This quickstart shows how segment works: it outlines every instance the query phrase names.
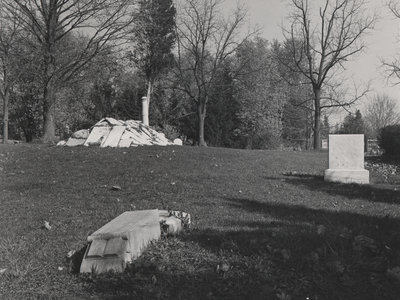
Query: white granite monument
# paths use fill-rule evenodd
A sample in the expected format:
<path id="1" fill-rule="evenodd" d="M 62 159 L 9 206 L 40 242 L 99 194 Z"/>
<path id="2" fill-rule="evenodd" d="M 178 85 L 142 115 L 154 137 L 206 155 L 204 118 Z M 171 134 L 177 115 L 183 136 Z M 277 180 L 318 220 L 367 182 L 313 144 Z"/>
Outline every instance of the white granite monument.
<path id="1" fill-rule="evenodd" d="M 324 179 L 329 182 L 354 183 L 363 184 L 369 184 L 369 171 L 364 169 L 364 134 L 346 134 L 344 135 L 329 135 L 329 168 L 325 170 Z"/>

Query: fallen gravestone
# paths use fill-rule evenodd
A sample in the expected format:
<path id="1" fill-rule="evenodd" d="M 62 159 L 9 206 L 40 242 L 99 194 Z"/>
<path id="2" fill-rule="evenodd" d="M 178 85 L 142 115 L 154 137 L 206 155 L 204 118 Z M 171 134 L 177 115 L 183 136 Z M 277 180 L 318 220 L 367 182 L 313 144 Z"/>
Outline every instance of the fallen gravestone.
<path id="1" fill-rule="evenodd" d="M 332 182 L 368 184 L 369 182 L 369 172 L 364 169 L 364 135 L 360 134 L 350 134 L 348 135 L 329 135 L 329 168 L 325 170 L 324 177 L 325 181 Z"/>
<path id="2" fill-rule="evenodd" d="M 81 265 L 80 272 L 85 273 L 93 272 L 97 273 L 101 273 L 109 271 L 121 272 L 126 268 L 127 264 L 139 257 L 149 243 L 160 238 L 161 234 L 177 234 L 183 230 L 183 227 L 190 225 L 190 215 L 186 213 L 171 211 L 160 211 L 156 209 L 154 210 L 132 211 L 125 212 L 102 227 L 88 237 L 89 244 L 87 248 Z"/>

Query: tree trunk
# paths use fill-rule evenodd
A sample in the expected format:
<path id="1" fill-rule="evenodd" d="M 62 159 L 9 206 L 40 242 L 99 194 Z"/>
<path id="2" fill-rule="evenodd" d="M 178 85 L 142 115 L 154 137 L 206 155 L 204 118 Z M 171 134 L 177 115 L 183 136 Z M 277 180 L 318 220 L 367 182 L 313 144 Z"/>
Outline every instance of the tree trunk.
<path id="1" fill-rule="evenodd" d="M 58 23 L 57 6 L 55 1 L 49 1 L 48 14 L 46 22 L 47 29 L 46 34 L 46 39 L 44 47 L 44 78 L 43 101 L 43 132 L 42 141 L 45 143 L 53 143 L 56 141 L 55 136 L 55 128 L 56 130 L 55 121 L 55 98 L 56 78 L 55 80 L 56 60 L 55 56 L 56 50 L 56 34 Z"/>
<path id="2" fill-rule="evenodd" d="M 45 143 L 54 143 L 56 139 L 55 136 L 55 131 L 56 125 L 55 127 L 54 105 L 55 105 L 54 100 L 54 94 L 53 87 L 49 86 L 45 89 L 44 93 L 43 114 L 44 121 L 43 126 L 43 132 L 42 141 Z"/>
<path id="3" fill-rule="evenodd" d="M 314 150 L 320 150 L 321 146 L 320 135 L 320 130 L 321 126 L 320 125 L 321 113 L 320 102 L 321 92 L 320 88 L 314 88 L 314 92 L 315 100 L 314 98 L 315 103 L 314 122 Z"/>
<path id="4" fill-rule="evenodd" d="M 253 135 L 251 134 L 247 136 L 246 141 L 246 145 L 245 149 L 250 150 L 253 148 Z"/>
<path id="5" fill-rule="evenodd" d="M 6 144 L 8 141 L 8 136 L 9 110 L 8 106 L 9 104 L 9 95 L 8 91 L 5 91 L 4 93 L 4 97 L 3 102 L 4 100 L 3 107 L 3 115 L 4 113 L 3 120 L 3 144 Z"/>
<path id="6" fill-rule="evenodd" d="M 198 142 L 199 146 L 207 146 L 207 145 L 204 138 L 204 131 L 205 123 L 206 109 L 205 104 L 200 103 L 197 105 L 198 111 Z"/>

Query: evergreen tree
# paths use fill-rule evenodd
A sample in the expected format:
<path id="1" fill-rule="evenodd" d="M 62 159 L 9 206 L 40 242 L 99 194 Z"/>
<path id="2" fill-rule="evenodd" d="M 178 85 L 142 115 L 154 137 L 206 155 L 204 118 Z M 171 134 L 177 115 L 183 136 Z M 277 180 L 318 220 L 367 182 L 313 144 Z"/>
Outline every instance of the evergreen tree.
<path id="1" fill-rule="evenodd" d="M 215 88 L 211 94 L 212 101 L 209 102 L 206 119 L 205 130 L 207 133 L 207 140 L 210 146 L 227 147 L 237 148 L 241 146 L 239 142 L 240 138 L 236 135 L 239 123 L 238 113 L 240 108 L 239 98 L 235 96 L 235 88 L 229 64 L 228 63 L 222 71 L 216 76 Z"/>
<path id="2" fill-rule="evenodd" d="M 149 107 L 151 98 L 155 83 L 159 77 L 173 62 L 173 55 L 171 52 L 175 42 L 175 20 L 176 10 L 172 0 L 139 0 L 139 9 L 136 20 L 135 26 L 133 30 L 133 43 L 134 41 L 133 59 L 145 77 L 147 84 L 147 107 Z M 148 120 L 144 120 L 144 124 L 148 125 Z"/>
<path id="3" fill-rule="evenodd" d="M 357 110 L 354 116 L 350 113 L 346 116 L 342 125 L 340 132 L 342 134 L 364 134 L 365 132 L 365 128 L 364 121 L 361 114 L 360 110 Z"/>

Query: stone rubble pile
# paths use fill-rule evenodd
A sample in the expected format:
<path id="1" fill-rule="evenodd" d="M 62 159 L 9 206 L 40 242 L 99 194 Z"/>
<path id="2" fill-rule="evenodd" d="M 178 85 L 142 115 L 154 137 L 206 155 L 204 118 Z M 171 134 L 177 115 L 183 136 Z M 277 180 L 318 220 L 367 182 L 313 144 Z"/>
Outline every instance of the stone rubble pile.
<path id="1" fill-rule="evenodd" d="M 76 132 L 66 141 L 60 142 L 58 146 L 70 146 L 70 147 L 83 145 L 86 146 L 100 146 L 101 148 L 110 147 L 116 147 L 123 148 L 147 145 L 157 145 L 161 146 L 174 145 L 182 145 L 182 141 L 179 139 L 174 140 L 173 142 L 167 139 L 164 134 L 157 131 L 139 121 L 132 120 L 124 121 L 111 118 L 104 118 L 97 123 L 90 129 L 84 129 Z"/>

